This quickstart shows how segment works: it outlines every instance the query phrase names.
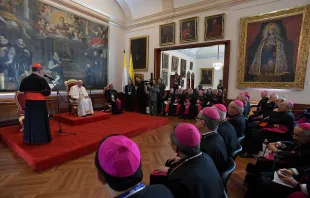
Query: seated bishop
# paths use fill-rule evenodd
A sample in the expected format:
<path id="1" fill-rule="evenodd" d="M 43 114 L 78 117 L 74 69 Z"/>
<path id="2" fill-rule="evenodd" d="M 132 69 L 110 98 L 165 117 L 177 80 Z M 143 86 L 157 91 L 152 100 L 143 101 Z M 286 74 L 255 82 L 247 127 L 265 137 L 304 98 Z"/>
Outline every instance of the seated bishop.
<path id="1" fill-rule="evenodd" d="M 87 115 L 91 115 L 94 114 L 92 103 L 91 99 L 90 99 L 86 90 L 84 86 L 81 85 L 83 85 L 83 81 L 81 80 L 79 80 L 77 85 L 72 86 L 70 90 L 69 94 L 73 100 L 72 102 L 74 102 L 78 104 L 78 115 L 83 117 Z"/>

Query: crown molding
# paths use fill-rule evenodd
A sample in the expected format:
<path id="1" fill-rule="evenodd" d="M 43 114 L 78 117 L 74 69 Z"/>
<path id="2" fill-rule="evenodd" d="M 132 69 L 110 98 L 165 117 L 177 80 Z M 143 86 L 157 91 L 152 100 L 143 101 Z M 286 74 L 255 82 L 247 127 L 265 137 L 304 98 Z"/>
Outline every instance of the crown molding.
<path id="1" fill-rule="evenodd" d="M 62 10 L 66 10 L 74 14 L 78 15 L 87 19 L 97 19 L 95 20 L 102 22 L 100 23 L 112 24 L 119 27 L 124 28 L 125 28 L 125 21 L 123 20 L 118 19 L 115 17 L 99 10 L 88 5 L 78 0 L 70 0 L 72 1 L 64 0 L 39 0 L 44 3 L 48 4 Z"/>
<path id="2" fill-rule="evenodd" d="M 130 29 L 145 25 L 162 21 L 167 21 L 167 19 L 171 19 L 168 21 L 172 21 L 174 18 L 183 16 L 193 14 L 204 11 L 217 9 L 218 10 L 225 10 L 229 9 L 233 6 L 245 3 L 253 2 L 258 0 L 207 0 L 205 1 L 196 3 L 181 7 L 174 9 L 172 9 L 154 14 L 144 17 L 127 21 L 126 21 L 125 25 L 126 29 Z"/>

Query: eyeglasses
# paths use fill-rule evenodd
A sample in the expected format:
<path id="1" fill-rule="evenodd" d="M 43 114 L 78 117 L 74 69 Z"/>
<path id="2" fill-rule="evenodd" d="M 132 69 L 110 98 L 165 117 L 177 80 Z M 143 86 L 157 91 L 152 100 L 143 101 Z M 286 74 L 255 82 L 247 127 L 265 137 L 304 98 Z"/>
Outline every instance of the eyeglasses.
<path id="1" fill-rule="evenodd" d="M 195 119 L 198 120 L 203 120 L 203 119 L 198 117 L 197 115 Z"/>

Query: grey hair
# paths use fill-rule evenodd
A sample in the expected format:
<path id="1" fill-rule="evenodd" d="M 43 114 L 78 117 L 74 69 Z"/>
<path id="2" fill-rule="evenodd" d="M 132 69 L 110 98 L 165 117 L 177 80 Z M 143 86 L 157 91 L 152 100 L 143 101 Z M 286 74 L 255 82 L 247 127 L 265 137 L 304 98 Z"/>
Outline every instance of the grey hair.
<path id="1" fill-rule="evenodd" d="M 210 130 L 216 130 L 218 127 L 219 121 L 217 120 L 209 119 L 211 118 L 207 117 L 203 112 L 201 118 L 205 121 L 206 127 Z"/>
<path id="2" fill-rule="evenodd" d="M 190 146 L 185 146 L 178 142 L 178 141 L 175 134 L 175 130 L 178 125 L 177 123 L 173 128 L 173 130 L 171 134 L 171 139 L 173 144 L 176 145 L 177 149 L 177 151 L 178 151 L 188 156 L 193 156 L 199 153 L 200 151 L 200 144 L 197 145 L 192 147 Z"/>
<path id="3" fill-rule="evenodd" d="M 232 106 L 237 109 L 235 110 L 239 111 L 237 112 L 241 114 L 244 112 L 244 108 L 239 106 L 234 103 L 234 101 L 233 101 L 230 103 L 234 105 Z"/>
<path id="4" fill-rule="evenodd" d="M 215 108 L 218 112 L 220 117 L 220 120 L 225 120 L 226 118 L 226 112 L 224 112 L 219 109 L 215 107 Z"/>

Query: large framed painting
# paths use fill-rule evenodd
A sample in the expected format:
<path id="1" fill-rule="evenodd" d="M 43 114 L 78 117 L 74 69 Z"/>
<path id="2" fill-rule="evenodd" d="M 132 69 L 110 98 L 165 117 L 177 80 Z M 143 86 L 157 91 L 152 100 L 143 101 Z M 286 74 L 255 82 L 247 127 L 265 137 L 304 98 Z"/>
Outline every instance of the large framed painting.
<path id="1" fill-rule="evenodd" d="M 184 59 L 181 59 L 181 70 L 180 74 L 181 78 L 186 78 L 186 62 L 188 62 Z"/>
<path id="2" fill-rule="evenodd" d="M 175 22 L 171 23 L 165 24 L 164 25 L 160 25 L 159 32 L 159 34 L 160 46 L 164 46 L 171 45 L 175 44 Z"/>
<path id="3" fill-rule="evenodd" d="M 240 32 L 239 55 L 239 59 L 237 81 L 237 88 L 266 88 L 289 89 L 298 89 L 300 90 L 304 88 L 305 77 L 307 68 L 310 42 L 310 4 L 302 7 L 297 7 L 249 17 L 242 18 L 240 22 L 241 27 Z"/>
<path id="4" fill-rule="evenodd" d="M 57 8 L 39 1 L 6 0 L 1 2 L 0 7 L 0 86 L 0 92 L 9 92 L 16 91 L 19 87 L 20 81 L 31 73 L 31 64 L 38 62 L 43 66 L 43 72 L 53 78 L 53 82 L 59 90 L 65 90 L 64 80 L 73 79 L 84 80 L 85 85 L 94 89 L 100 89 L 106 87 L 108 76 L 108 63 L 107 59 L 109 51 L 108 47 L 109 37 L 109 26 L 106 24 L 100 24 L 84 18 L 72 13 Z"/>
<path id="5" fill-rule="evenodd" d="M 167 71 L 163 71 L 162 73 L 162 77 L 163 83 L 164 85 L 168 85 L 168 72 Z"/>
<path id="6" fill-rule="evenodd" d="M 214 76 L 214 68 L 201 68 L 200 71 L 200 84 L 204 86 L 208 86 L 212 87 L 213 86 Z"/>
<path id="7" fill-rule="evenodd" d="M 192 17 L 194 18 L 189 18 L 181 20 L 180 21 L 180 43 L 182 43 L 193 42 L 198 41 L 198 17 Z"/>
<path id="8" fill-rule="evenodd" d="M 168 70 L 169 64 L 169 54 L 165 53 L 162 53 L 162 70 Z"/>
<path id="9" fill-rule="evenodd" d="M 179 60 L 179 58 L 175 56 L 172 56 L 171 71 L 174 72 L 178 72 Z"/>
<path id="10" fill-rule="evenodd" d="M 220 39 L 224 38 L 224 14 L 219 14 L 221 15 L 217 15 L 205 17 L 205 40 Z"/>
<path id="11" fill-rule="evenodd" d="M 142 36 L 138 37 L 130 38 L 130 52 L 132 55 L 133 67 L 134 71 L 148 71 L 148 66 L 149 40 L 149 36 Z"/>

